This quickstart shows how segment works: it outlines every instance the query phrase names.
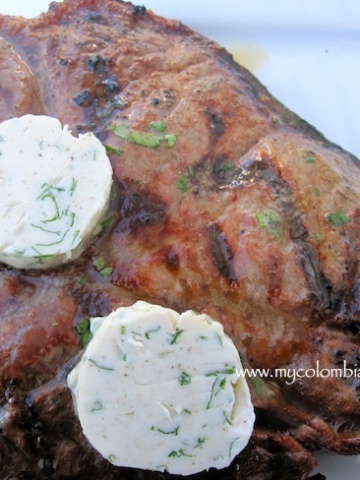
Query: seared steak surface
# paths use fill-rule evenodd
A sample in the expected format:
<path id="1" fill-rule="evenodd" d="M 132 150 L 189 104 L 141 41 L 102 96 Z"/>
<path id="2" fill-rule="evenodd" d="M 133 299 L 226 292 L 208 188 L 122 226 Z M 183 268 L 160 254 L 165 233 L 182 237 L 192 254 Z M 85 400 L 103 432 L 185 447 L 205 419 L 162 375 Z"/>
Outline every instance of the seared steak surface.
<path id="1" fill-rule="evenodd" d="M 345 364 L 356 374 L 360 357 L 360 280 L 359 276 L 360 222 L 360 164 L 356 158 L 324 139 L 321 135 L 275 100 L 250 73 L 235 63 L 227 52 L 179 23 L 162 19 L 141 7 L 115 0 L 67 0 L 51 6 L 49 12 L 35 19 L 0 17 L 0 121 L 28 113 L 52 115 L 71 128 L 74 134 L 92 131 L 108 146 L 115 179 L 111 211 L 102 232 L 78 260 L 60 268 L 42 272 L 0 267 L 0 360 L 1 400 L 0 475 L 2 479 L 164 479 L 169 475 L 114 468 L 91 448 L 82 434 L 64 379 L 83 348 L 78 324 L 85 318 L 107 314 L 115 308 L 142 299 L 183 311 L 189 309 L 206 312 L 221 321 L 236 344 L 247 368 L 286 369 L 334 369 Z M 249 379 L 258 422 L 250 443 L 228 470 L 195 476 L 212 479 L 306 479 L 315 464 L 313 452 L 319 448 L 346 454 L 360 453 L 360 381 L 356 376 L 299 378 L 294 382 L 276 377 Z M 154 148 L 139 144 L 151 134 L 150 122 L 161 122 L 169 138 Z M 116 132 L 115 125 L 143 139 L 135 143 Z M 97 259 L 112 271 L 104 276 Z"/>

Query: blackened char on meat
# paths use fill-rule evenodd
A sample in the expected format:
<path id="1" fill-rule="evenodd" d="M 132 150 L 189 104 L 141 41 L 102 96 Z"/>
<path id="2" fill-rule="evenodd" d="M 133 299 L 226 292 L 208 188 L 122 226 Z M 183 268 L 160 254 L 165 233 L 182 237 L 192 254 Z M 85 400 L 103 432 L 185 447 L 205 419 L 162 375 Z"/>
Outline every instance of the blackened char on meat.
<path id="1" fill-rule="evenodd" d="M 0 370 L 1 400 L 0 475 L 2 479 L 166 479 L 169 475 L 114 468 L 91 448 L 82 434 L 64 378 L 82 351 L 78 324 L 84 318 L 106 314 L 118 306 L 143 299 L 182 311 L 189 308 L 207 313 L 220 320 L 237 345 L 246 367 L 269 369 L 331 369 L 345 364 L 356 374 L 360 357 L 360 280 L 359 276 L 360 200 L 360 165 L 356 158 L 324 139 L 318 132 L 276 101 L 248 71 L 236 64 L 225 50 L 175 21 L 165 20 L 142 8 L 116 0 L 68 0 L 51 6 L 49 12 L 35 19 L 0 17 L 0 121 L 27 113 L 55 115 L 76 134 L 92 130 L 107 146 L 116 178 L 109 220 L 97 239 L 76 262 L 45 272 L 22 271 L 0 266 Z M 196 475 L 195 479 L 307 479 L 315 463 L 313 452 L 319 449 L 348 454 L 360 453 L 360 382 L 354 375 L 348 378 L 330 377 L 299 378 L 292 384 L 283 377 L 249 379 L 257 415 L 256 427 L 249 445 L 225 471 Z M 169 140 L 152 149 L 114 134 L 112 125 L 123 125 L 130 131 L 149 135 L 151 122 L 162 122 Z M 112 273 L 104 277 L 96 267 L 99 256 Z"/>

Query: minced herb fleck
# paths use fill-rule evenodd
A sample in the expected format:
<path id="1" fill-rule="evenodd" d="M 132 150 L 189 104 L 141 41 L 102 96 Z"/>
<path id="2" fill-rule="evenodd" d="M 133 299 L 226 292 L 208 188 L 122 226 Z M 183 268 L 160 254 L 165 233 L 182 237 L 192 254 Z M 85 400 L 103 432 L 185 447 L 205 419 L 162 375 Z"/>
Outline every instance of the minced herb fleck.
<path id="1" fill-rule="evenodd" d="M 318 187 L 314 187 L 314 193 L 316 197 L 320 197 L 321 195 L 320 189 Z"/>
<path id="2" fill-rule="evenodd" d="M 265 211 L 256 213 L 255 216 L 258 225 L 261 229 L 265 229 L 271 234 L 277 237 L 280 233 L 281 222 L 281 218 L 277 212 L 273 210 L 267 210 Z"/>
<path id="3" fill-rule="evenodd" d="M 90 319 L 88 318 L 82 318 L 78 323 L 76 327 L 76 329 L 79 335 L 79 344 L 81 348 L 85 348 L 92 338 L 92 335 L 90 329 Z"/>
<path id="4" fill-rule="evenodd" d="M 111 145 L 104 144 L 104 146 L 108 154 L 118 155 L 119 156 L 123 154 L 124 152 L 121 148 L 117 147 L 109 146 Z"/>
<path id="5" fill-rule="evenodd" d="M 164 122 L 160 121 L 153 121 L 148 124 L 148 126 L 150 129 L 160 133 L 163 132 L 165 132 L 166 128 L 166 126 Z"/>
<path id="6" fill-rule="evenodd" d="M 327 215 L 327 219 L 332 225 L 337 226 L 341 226 L 350 222 L 351 222 L 351 219 L 344 213 L 340 211 L 336 212 L 330 213 Z"/>
<path id="7" fill-rule="evenodd" d="M 185 372 L 182 372 L 179 377 L 179 384 L 182 386 L 187 385 L 191 383 L 191 376 Z"/>
<path id="8" fill-rule="evenodd" d="M 195 170 L 193 166 L 189 166 L 186 173 L 185 174 L 181 174 L 178 176 L 177 185 L 178 190 L 185 192 L 189 189 L 190 185 L 190 179 L 194 177 L 195 175 Z"/>
<path id="9" fill-rule="evenodd" d="M 104 279 L 107 279 L 111 274 L 113 270 L 111 267 L 107 267 L 103 258 L 104 257 L 94 257 L 92 262 L 97 271 L 101 274 Z"/>
<path id="10" fill-rule="evenodd" d="M 314 164 L 315 162 L 315 158 L 311 153 L 307 153 L 304 157 L 304 162 L 307 164 Z"/>
<path id="11" fill-rule="evenodd" d="M 177 136 L 173 133 L 165 133 L 166 129 L 166 126 L 164 122 L 159 122 L 155 121 L 148 124 L 148 129 L 154 133 L 146 132 L 141 132 L 131 129 L 128 125 L 120 124 L 113 124 L 110 128 L 113 133 L 117 136 L 128 141 L 130 143 L 149 148 L 158 148 L 162 144 L 168 147 L 174 147 Z"/>
<path id="12" fill-rule="evenodd" d="M 172 458 L 187 457 L 192 457 L 192 455 L 186 453 L 184 449 L 180 449 L 177 451 L 173 451 L 169 453 L 168 457 Z"/>
<path id="13" fill-rule="evenodd" d="M 179 329 L 177 326 L 173 335 L 172 335 L 170 343 L 171 345 L 177 343 L 178 340 L 180 336 L 183 332 L 183 329 Z"/>
<path id="14" fill-rule="evenodd" d="M 182 174 L 180 175 L 179 176 L 177 182 L 177 187 L 179 191 L 186 192 L 189 188 L 189 180 L 187 175 Z"/>

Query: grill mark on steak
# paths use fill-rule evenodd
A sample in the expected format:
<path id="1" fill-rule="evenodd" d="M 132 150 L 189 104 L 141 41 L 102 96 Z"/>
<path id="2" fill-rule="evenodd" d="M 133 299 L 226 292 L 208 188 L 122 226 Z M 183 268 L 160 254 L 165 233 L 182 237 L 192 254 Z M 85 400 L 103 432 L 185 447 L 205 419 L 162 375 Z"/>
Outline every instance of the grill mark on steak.
<path id="1" fill-rule="evenodd" d="M 131 231 L 141 226 L 148 225 L 152 225 L 163 222 L 166 214 L 165 205 L 160 201 L 153 197 L 148 195 L 144 192 L 140 191 L 139 192 L 123 189 L 120 195 L 118 206 L 118 211 L 119 219 L 114 230 L 115 233 L 122 233 Z"/>
<path id="2" fill-rule="evenodd" d="M 222 155 L 218 155 L 215 159 L 213 163 L 212 170 L 212 175 L 214 180 L 216 184 L 220 187 L 226 188 L 232 182 L 235 168 L 235 164 L 228 160 L 226 156 Z"/>
<path id="3" fill-rule="evenodd" d="M 351 294 L 352 301 L 349 306 L 348 305 L 349 311 L 348 316 L 355 321 L 358 319 L 358 315 L 360 312 L 360 280 L 356 279 L 353 286 Z"/>
<path id="4" fill-rule="evenodd" d="M 209 117 L 211 131 L 216 135 L 221 135 L 224 131 L 224 127 L 221 115 L 217 112 L 212 112 L 210 108 L 206 108 L 205 110 L 205 114 Z"/>
<path id="5" fill-rule="evenodd" d="M 264 182 L 270 185 L 276 199 L 280 205 L 289 225 L 291 238 L 298 248 L 298 258 L 308 281 L 312 304 L 315 311 L 324 314 L 334 310 L 339 303 L 342 293 L 333 291 L 331 284 L 322 273 L 319 259 L 316 250 L 308 241 L 309 235 L 301 221 L 301 213 L 296 205 L 295 197 L 290 187 L 271 163 L 268 152 L 264 151 L 256 158 L 251 157 L 240 163 L 234 171 L 230 168 L 224 172 L 216 163 L 223 162 L 221 158 L 216 159 L 215 168 L 219 173 L 215 174 L 217 183 L 220 183 L 219 188 L 224 189 L 244 188 L 257 182 Z M 231 270 L 231 255 L 227 255 L 227 272 L 232 281 L 237 281 Z M 280 288 L 272 281 L 270 295 L 274 293 L 274 289 Z M 222 265 L 222 272 L 224 272 L 224 260 L 216 262 Z M 274 273 L 277 269 L 277 262 L 274 257 Z"/>
<path id="6" fill-rule="evenodd" d="M 227 240 L 224 232 L 220 229 L 218 225 L 214 224 L 210 224 L 207 228 L 209 237 L 210 245 L 210 249 L 216 265 L 221 275 L 230 281 L 233 286 L 236 283 L 237 279 L 232 265 L 233 255 L 231 248 Z"/>
<path id="7" fill-rule="evenodd" d="M 332 288 L 329 282 L 325 278 L 321 271 L 320 264 L 315 250 L 309 243 L 302 240 L 295 239 L 295 241 L 299 247 L 299 258 L 307 279 L 311 293 L 313 307 L 318 312 L 328 313 L 335 308 L 337 303 L 334 299 L 335 295 L 330 296 L 329 292 L 332 292 Z"/>
<path id="8" fill-rule="evenodd" d="M 214 178 L 222 189 L 227 189 L 229 184 L 234 188 L 244 188 L 255 182 L 269 181 L 284 210 L 294 213 L 288 217 L 287 223 L 290 227 L 291 238 L 298 247 L 298 256 L 309 283 L 313 307 L 316 313 L 314 318 L 330 324 L 337 322 L 343 329 L 346 322 L 356 325 L 355 317 L 348 314 L 345 318 L 344 306 L 349 312 L 353 307 L 353 313 L 357 311 L 356 300 L 356 288 L 353 288 L 350 297 L 347 292 L 351 291 L 351 284 L 356 281 L 356 275 L 354 262 L 355 252 L 349 253 L 347 270 L 349 277 L 346 288 L 336 291 L 323 274 L 317 253 L 314 247 L 309 241 L 309 234 L 301 221 L 299 213 L 295 208 L 294 196 L 289 185 L 280 176 L 269 162 L 264 164 L 263 159 L 250 165 L 242 166 L 241 170 L 236 172 L 231 168 L 226 173 L 233 171 L 233 179 L 229 174 L 226 183 L 223 175 Z M 270 279 L 269 300 L 271 304 L 271 297 L 279 297 L 281 267 L 278 263 L 279 258 L 275 255 L 273 259 L 274 271 Z M 356 379 L 356 368 L 354 367 L 355 374 L 353 379 L 347 382 L 357 393 L 357 398 L 360 398 L 358 391 L 359 383 Z M 349 357 L 348 361 L 349 367 L 357 360 L 354 352 L 353 357 Z M 292 399 L 297 393 L 298 388 L 293 386 L 290 393 Z M 344 425 L 354 425 L 354 419 L 346 419 Z M 352 351 L 359 352 L 359 346 L 351 345 Z M 317 410 L 316 399 L 312 409 Z M 358 331 L 353 326 L 352 330 L 355 335 Z M 269 274 L 272 274 L 271 266 L 269 264 Z M 353 448 L 349 438 L 349 449 Z M 218 161 L 223 163 L 223 157 Z M 317 436 L 319 443 L 321 436 Z M 335 367 L 334 362 L 330 367 Z M 321 415 L 321 409 L 317 412 Z M 299 394 L 301 399 L 303 394 Z M 352 295 L 355 299 L 351 300 Z"/>

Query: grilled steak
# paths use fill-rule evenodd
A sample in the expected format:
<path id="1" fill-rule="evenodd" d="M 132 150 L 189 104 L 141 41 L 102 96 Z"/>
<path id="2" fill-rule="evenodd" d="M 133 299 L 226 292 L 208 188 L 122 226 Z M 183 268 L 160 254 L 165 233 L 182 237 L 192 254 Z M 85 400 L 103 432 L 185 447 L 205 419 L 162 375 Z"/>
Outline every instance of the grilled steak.
<path id="1" fill-rule="evenodd" d="M 112 309 L 142 299 L 182 311 L 189 309 L 207 313 L 221 321 L 236 344 L 246 367 L 268 369 L 273 375 L 277 369 L 334 369 L 345 363 L 354 374 L 346 378 L 322 375 L 298 378 L 292 383 L 283 376 L 248 378 L 258 418 L 250 444 L 226 471 L 196 475 L 200 479 L 306 479 L 315 465 L 313 452 L 320 449 L 347 454 L 360 453 L 360 381 L 356 377 L 360 354 L 360 279 L 359 275 L 360 201 L 360 165 L 357 159 L 329 141 L 278 102 L 249 72 L 237 64 L 223 48 L 174 21 L 169 21 L 121 0 L 65 0 L 34 20 L 0 16 L 1 46 L 0 121 L 27 113 L 46 113 L 69 125 L 74 134 L 93 131 L 108 147 L 115 178 L 109 222 L 81 257 L 68 265 L 42 272 L 0 266 L 0 358 L 1 402 L 0 475 L 2 479 L 166 479 L 168 475 L 113 467 L 94 451 L 83 436 L 65 379 L 83 349 L 79 326 L 84 318 L 108 314 Z M 168 135 L 152 149 L 148 143 L 150 122 L 162 122 Z M 118 134 L 114 125 L 136 134 L 137 142 Z M 100 258 L 111 274 L 105 276 L 94 259 Z"/>

